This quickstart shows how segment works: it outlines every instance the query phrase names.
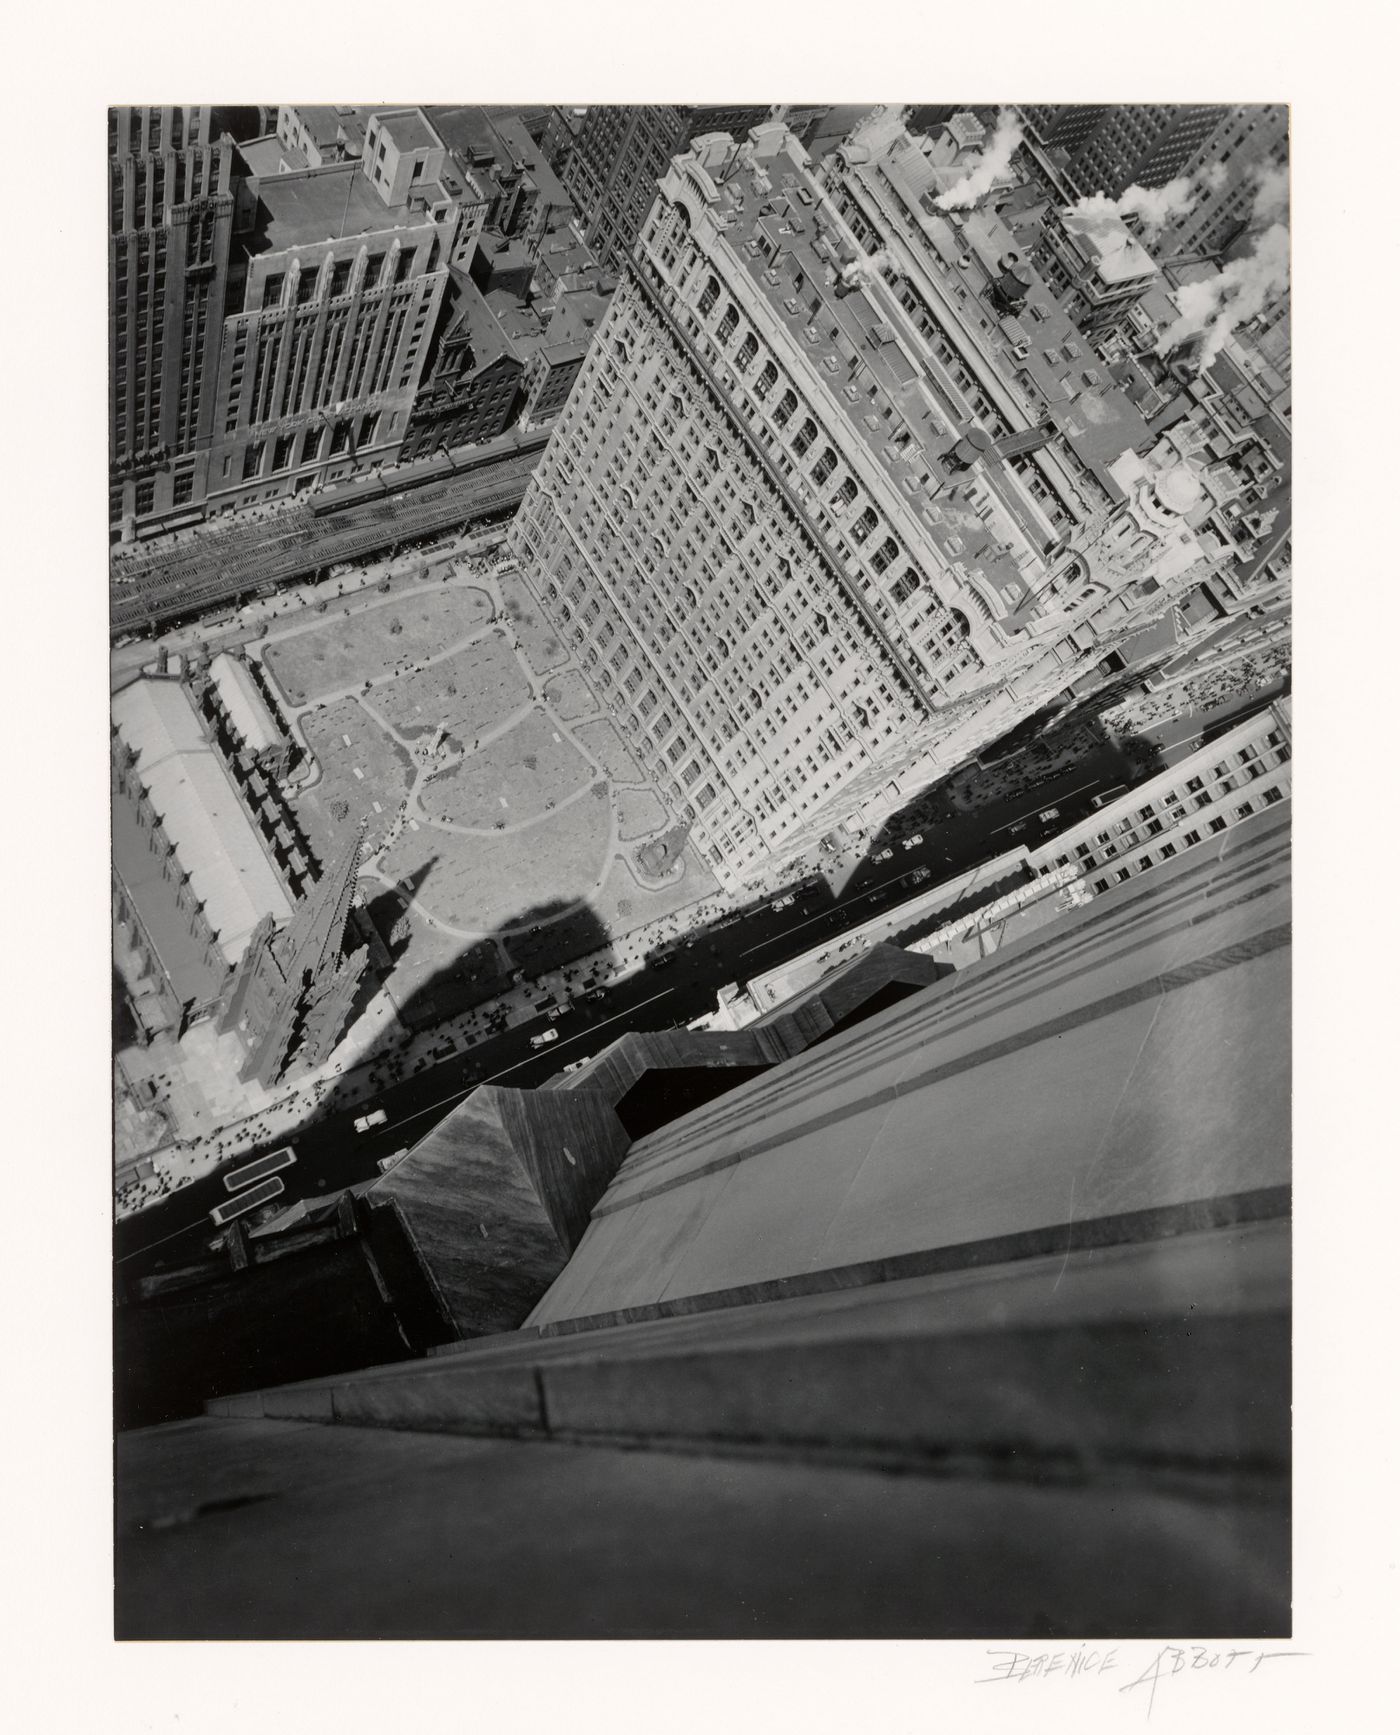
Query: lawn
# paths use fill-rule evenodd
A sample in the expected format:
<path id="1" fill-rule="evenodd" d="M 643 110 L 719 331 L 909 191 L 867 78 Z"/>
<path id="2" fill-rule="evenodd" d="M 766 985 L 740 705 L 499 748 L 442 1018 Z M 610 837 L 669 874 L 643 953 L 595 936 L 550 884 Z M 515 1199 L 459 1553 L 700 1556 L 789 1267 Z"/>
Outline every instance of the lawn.
<path id="1" fill-rule="evenodd" d="M 440 724 L 468 752 L 477 736 L 499 724 L 530 701 L 531 692 L 516 653 L 503 633 L 494 633 L 419 671 L 402 674 L 373 688 L 369 706 L 407 739 L 434 731 Z"/>
<path id="2" fill-rule="evenodd" d="M 588 785 L 592 768 L 545 711 L 537 708 L 518 724 L 425 785 L 420 794 L 420 804 L 429 818 L 481 830 L 517 825 L 545 814 Z"/>
<path id="3" fill-rule="evenodd" d="M 354 698 L 346 697 L 318 710 L 305 712 L 299 720 L 322 774 L 318 782 L 304 794 L 293 793 L 293 806 L 299 820 L 323 861 L 329 858 L 363 815 L 368 820 L 365 853 L 370 856 L 381 844 L 412 783 L 415 771 L 407 752 L 381 729 Z"/>
<path id="4" fill-rule="evenodd" d="M 482 933 L 517 924 L 534 906 L 590 899 L 607 868 L 613 825 L 610 802 L 586 796 L 514 833 L 457 834 L 420 821 L 417 831 L 407 825 L 381 861 L 383 872 L 399 880 L 422 873 L 417 900 L 438 919 L 453 927 Z"/>
<path id="5" fill-rule="evenodd" d="M 558 716 L 570 722 L 582 717 L 597 716 L 599 706 L 593 691 L 579 672 L 565 669 L 551 677 L 545 690 L 545 697 Z"/>
<path id="6" fill-rule="evenodd" d="M 623 842 L 637 841 L 650 835 L 666 825 L 668 816 L 664 805 L 652 789 L 613 789 L 613 799 L 618 816 L 618 837 Z"/>
<path id="7" fill-rule="evenodd" d="M 719 887 L 691 847 L 687 846 L 682 854 L 685 870 L 679 881 L 656 890 L 642 888 L 622 858 L 615 861 L 600 892 L 593 902 L 600 919 L 616 933 L 621 933 L 684 908 L 718 891 Z"/>
<path id="8" fill-rule="evenodd" d="M 493 611 L 489 597 L 479 589 L 453 585 L 401 597 L 392 596 L 349 612 L 333 609 L 317 625 L 268 639 L 264 662 L 290 705 L 299 706 L 321 696 L 381 680 L 403 666 L 430 657 L 484 625 Z"/>
<path id="9" fill-rule="evenodd" d="M 606 775 L 614 782 L 638 784 L 648 781 L 612 722 L 605 720 L 577 724 L 574 732 L 576 737 L 593 759 L 601 765 Z"/>
<path id="10" fill-rule="evenodd" d="M 526 659 L 536 672 L 542 674 L 564 662 L 569 654 L 541 612 L 538 604 L 518 574 L 507 572 L 497 580 L 507 613 L 515 628 Z"/>

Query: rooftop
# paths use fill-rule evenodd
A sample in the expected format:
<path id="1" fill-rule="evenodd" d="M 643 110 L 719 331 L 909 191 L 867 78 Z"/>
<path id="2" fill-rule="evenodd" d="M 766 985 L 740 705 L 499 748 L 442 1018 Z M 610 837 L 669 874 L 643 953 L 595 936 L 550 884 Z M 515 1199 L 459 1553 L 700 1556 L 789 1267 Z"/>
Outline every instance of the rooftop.
<path id="1" fill-rule="evenodd" d="M 225 769 L 203 731 L 186 688 L 171 680 L 139 680 L 113 696 L 112 723 L 136 757 L 136 770 L 230 964 L 238 959 L 255 924 L 266 913 L 281 923 L 291 914 L 290 902 Z"/>
<path id="2" fill-rule="evenodd" d="M 317 169 L 260 177 L 256 183 L 257 199 L 267 218 L 248 239 L 249 253 L 259 253 L 324 242 L 350 235 L 376 233 L 428 223 L 431 217 L 404 204 L 393 206 L 384 204 L 356 160 Z M 434 183 L 415 190 L 429 198 L 442 195 Z"/>
<path id="3" fill-rule="evenodd" d="M 376 116 L 380 129 L 391 141 L 400 153 L 442 148 L 443 142 L 417 107 L 396 110 L 378 111 Z"/>
<path id="4" fill-rule="evenodd" d="M 1013 610 L 1030 588 L 1003 537 L 980 516 L 949 456 L 971 420 L 964 396 L 930 352 L 898 298 L 899 285 L 852 247 L 819 186 L 776 129 L 764 129 L 751 162 L 739 165 L 715 190 L 720 219 L 753 284 L 822 372 L 855 434 L 908 499 L 947 561 L 981 575 Z M 1113 457 L 1148 438 L 1147 425 L 1028 266 L 1034 315 L 1007 322 L 989 294 L 1015 238 L 993 212 L 979 209 L 955 225 L 930 207 L 935 172 L 917 151 L 903 149 L 852 167 L 889 209 L 894 191 L 902 208 L 907 246 L 917 251 L 943 302 L 934 310 L 1021 407 L 1022 426 L 1031 427 L 1046 415 L 1012 380 L 1018 368 L 1032 381 L 1065 439 L 1113 498 L 1121 492 L 1106 470 Z M 1048 538 L 993 451 L 975 471 L 1000 509 L 1037 550 Z"/>
<path id="5" fill-rule="evenodd" d="M 1097 275 L 1106 283 L 1114 285 L 1156 276 L 1159 270 L 1151 257 L 1134 237 L 1121 218 L 1114 213 L 1073 207 L 1063 213 L 1064 230 L 1081 244 L 1081 249 L 1095 260 Z"/>

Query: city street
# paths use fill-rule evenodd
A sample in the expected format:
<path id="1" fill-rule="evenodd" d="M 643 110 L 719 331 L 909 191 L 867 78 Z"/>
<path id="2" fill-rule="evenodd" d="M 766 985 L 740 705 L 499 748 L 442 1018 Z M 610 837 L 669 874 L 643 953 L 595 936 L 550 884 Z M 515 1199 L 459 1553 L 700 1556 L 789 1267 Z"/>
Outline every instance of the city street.
<path id="1" fill-rule="evenodd" d="M 597 1052 L 625 1031 L 669 1028 L 713 1011 L 718 988 L 757 973 L 900 902 L 911 894 L 904 877 L 919 866 L 931 869 L 929 885 L 1034 838 L 1008 835 L 1008 823 L 1016 818 L 1000 805 L 924 825 L 924 842 L 907 851 L 896 844 L 893 860 L 877 865 L 865 860 L 847 879 L 839 894 L 775 912 L 766 898 L 722 931 L 703 931 L 663 969 L 644 969 L 606 990 L 603 1003 L 576 1003 L 553 1023 L 543 1017 L 523 1023 L 387 1088 L 374 1099 L 388 1114 L 387 1124 L 363 1135 L 352 1129 L 360 1102 L 324 1115 L 278 1143 L 293 1142 L 300 1161 L 285 1174 L 287 1204 L 373 1178 L 378 1159 L 424 1136 L 472 1087 L 487 1082 L 537 1086 L 572 1061 Z M 156 1259 L 197 1257 L 214 1233 L 206 1213 L 228 1196 L 217 1174 L 180 1187 L 174 1194 L 116 1225 L 117 1260 L 143 1271 Z M 558 1041 L 533 1051 L 528 1038 L 547 1028 L 558 1030 Z M 231 1160 L 226 1169 L 253 1160 L 261 1145 Z M 1085 806 L 1099 779 L 1079 790 L 1078 801 Z M 838 881 L 843 866 L 823 856 L 822 862 Z M 1072 785 L 1068 775 L 1046 789 Z"/>
<path id="2" fill-rule="evenodd" d="M 364 1102 L 347 1102 L 276 1143 L 294 1143 L 300 1160 L 285 1175 L 285 1204 L 374 1178 L 378 1160 L 425 1136 L 472 1088 L 489 1081 L 536 1087 L 574 1060 L 596 1053 L 626 1031 L 671 1028 L 713 1011 L 720 986 L 743 981 L 878 915 L 914 894 L 904 878 L 919 866 L 932 870 L 924 889 L 1021 846 L 1034 847 L 1092 811 L 1094 796 L 1125 787 L 1123 757 L 1109 745 L 1039 786 L 969 812 L 948 814 L 936 802 L 934 819 L 902 822 L 900 831 L 922 833 L 923 842 L 906 850 L 895 833 L 871 839 L 858 858 L 822 855 L 809 864 L 827 879 L 827 893 L 775 912 L 773 895 L 755 903 L 737 920 L 717 931 L 701 929 L 691 943 L 677 948 L 665 969 L 644 968 L 604 991 L 603 1002 L 575 1002 L 554 1022 L 542 1016 L 493 1036 L 381 1091 L 374 1100 L 388 1115 L 385 1125 L 359 1135 L 352 1125 Z M 116 1255 L 123 1272 L 144 1273 L 157 1263 L 200 1257 L 214 1232 L 206 1213 L 228 1197 L 217 1174 L 199 1179 L 116 1226 Z M 1188 719 L 1150 732 L 1170 749 L 1201 729 L 1203 719 Z M 1231 710 L 1230 722 L 1270 702 L 1261 694 Z M 552 1027 L 559 1039 L 540 1050 L 531 1049 L 529 1037 Z M 251 1161 L 262 1146 L 240 1153 L 226 1168 Z M 872 859 L 885 846 L 895 853 L 884 863 Z M 1052 808 L 1059 812 L 1047 821 L 1037 817 Z"/>

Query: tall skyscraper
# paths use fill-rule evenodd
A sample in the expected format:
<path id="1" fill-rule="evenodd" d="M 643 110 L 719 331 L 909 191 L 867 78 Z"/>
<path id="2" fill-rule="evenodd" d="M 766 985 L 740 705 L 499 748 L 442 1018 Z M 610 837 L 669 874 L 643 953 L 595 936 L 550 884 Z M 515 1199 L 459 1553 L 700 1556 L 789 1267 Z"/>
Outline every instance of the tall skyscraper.
<path id="1" fill-rule="evenodd" d="M 201 503 L 206 492 L 225 294 L 234 218 L 230 143 L 212 140 L 208 106 L 111 108 L 108 119 L 110 464 L 109 521 L 114 534 L 132 533 L 137 526 Z"/>
<path id="2" fill-rule="evenodd" d="M 1181 177 L 1193 181 L 1189 208 L 1162 226 L 1153 241 L 1157 257 L 1209 252 L 1223 248 L 1246 226 L 1258 189 L 1257 172 L 1285 160 L 1289 116 L 1286 105 L 1123 104 L 1119 105 L 1028 105 L 1021 111 L 1039 142 L 1062 161 L 1068 183 L 1083 196 L 1101 192 L 1118 199 L 1132 185 L 1156 190 Z"/>
<path id="3" fill-rule="evenodd" d="M 707 135 L 673 163 L 512 531 L 512 545 L 544 611 L 571 643 L 643 759 L 725 883 L 738 883 L 853 813 L 875 822 L 928 782 L 1096 670 L 1118 638 L 1164 610 L 1205 556 L 1186 525 L 1200 486 L 1188 466 L 1155 462 L 1150 431 L 1025 260 L 1004 224 L 988 210 L 943 213 L 935 201 L 965 181 L 978 153 L 958 161 L 879 111 L 813 175 L 805 155 L 779 123 L 754 128 L 747 143 Z"/>
<path id="4" fill-rule="evenodd" d="M 655 197 L 656 187 L 670 160 L 703 133 L 726 131 L 740 134 L 769 114 L 769 105 L 727 106 L 630 105 L 589 108 L 564 171 L 564 181 L 578 211 L 586 240 L 604 267 L 616 271 L 629 252 Z"/>
<path id="5" fill-rule="evenodd" d="M 215 1397 L 206 1416 L 119 1439 L 118 1625 L 123 1637 L 796 1636 L 1041 1636 L 1052 1614 L 1058 1637 L 1290 1631 L 1290 853 L 1285 804 L 1071 909 L 1009 919 L 999 949 L 949 972 L 889 947 L 838 970 L 741 1033 L 628 1035 L 535 1092 L 491 1083 L 473 1093 L 366 1194 L 393 1202 L 461 1337 L 452 1355 Z M 639 1096 L 710 1050 L 700 1105 L 636 1123 Z M 499 1322 L 553 1263 L 556 1273 L 517 1332 Z M 363 1558 L 393 1558 L 397 1573 L 355 1572 Z M 339 1334 L 327 1323 L 327 1364 L 341 1368 Z"/>
<path id="6" fill-rule="evenodd" d="M 340 1036 L 367 958 L 367 947 L 347 952 L 347 926 L 364 840 L 363 823 L 315 888 L 304 897 L 284 930 L 276 931 L 272 916 L 265 916 L 254 929 L 229 985 L 220 1021 L 221 1030 L 236 1029 L 248 1050 L 241 1076 L 269 1085 L 284 1075 L 293 1060 L 309 1070 L 329 1057 Z"/>

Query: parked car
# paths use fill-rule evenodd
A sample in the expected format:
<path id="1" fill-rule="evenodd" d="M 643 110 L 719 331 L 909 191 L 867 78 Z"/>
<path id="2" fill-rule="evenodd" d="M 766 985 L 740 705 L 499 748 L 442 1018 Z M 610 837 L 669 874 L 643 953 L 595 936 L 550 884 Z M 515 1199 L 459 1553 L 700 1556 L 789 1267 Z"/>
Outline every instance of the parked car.
<path id="1" fill-rule="evenodd" d="M 892 848 L 887 847 L 874 855 L 873 860 L 876 863 L 882 863 L 893 859 L 894 853 Z"/>
<path id="2" fill-rule="evenodd" d="M 796 899 L 794 894 L 789 894 L 779 898 L 770 904 L 771 911 L 780 911 L 790 907 L 795 903 Z"/>
<path id="3" fill-rule="evenodd" d="M 530 1044 L 532 1048 L 539 1048 L 557 1041 L 559 1034 L 557 1029 L 551 1028 L 530 1037 Z"/>
<path id="4" fill-rule="evenodd" d="M 606 999 L 606 995 L 604 991 L 600 989 L 596 989 L 586 993 L 581 997 L 585 1003 L 594 1004 L 599 1004 L 604 1003 Z"/>
<path id="5" fill-rule="evenodd" d="M 922 833 L 916 833 L 904 839 L 902 846 L 906 851 L 919 845 L 925 841 Z"/>
<path id="6" fill-rule="evenodd" d="M 547 1016 L 552 1020 L 557 1020 L 562 1016 L 565 1009 L 557 1005 L 547 1008 Z"/>
<path id="7" fill-rule="evenodd" d="M 584 1056 L 565 1066 L 563 1070 L 564 1074 L 571 1074 L 579 1070 L 587 1064 L 592 1056 Z"/>
<path id="8" fill-rule="evenodd" d="M 927 867 L 921 867 L 914 870 L 905 876 L 905 884 L 916 885 L 922 883 L 931 877 L 931 869 Z"/>
<path id="9" fill-rule="evenodd" d="M 1058 807 L 1051 807 L 1040 812 L 1036 817 L 1044 823 L 1057 818 L 1061 815 Z"/>
<path id="10" fill-rule="evenodd" d="M 355 1118 L 354 1123 L 355 1130 L 359 1133 L 363 1133 L 386 1123 L 388 1117 L 386 1111 L 381 1108 Z"/>

